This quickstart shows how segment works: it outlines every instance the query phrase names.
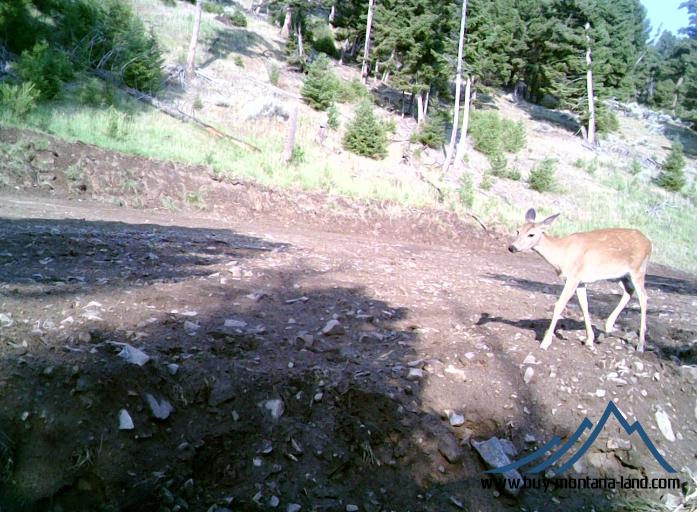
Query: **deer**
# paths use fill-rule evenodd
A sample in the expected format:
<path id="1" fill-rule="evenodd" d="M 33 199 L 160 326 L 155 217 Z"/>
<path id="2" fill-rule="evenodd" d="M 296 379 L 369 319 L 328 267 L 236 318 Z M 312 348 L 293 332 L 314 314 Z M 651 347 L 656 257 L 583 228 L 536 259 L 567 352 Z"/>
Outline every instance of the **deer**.
<path id="1" fill-rule="evenodd" d="M 619 315 L 628 303 L 635 291 L 640 304 L 641 314 L 637 352 L 644 352 L 646 328 L 647 295 L 645 287 L 645 278 L 653 246 L 644 234 L 634 229 L 613 228 L 577 233 L 561 238 L 551 237 L 544 232 L 560 214 L 556 214 L 536 223 L 536 212 L 531 207 L 525 215 L 525 223 L 517 232 L 517 238 L 507 249 L 512 253 L 534 250 L 548 262 L 565 282 L 561 295 L 555 305 L 551 323 L 539 347 L 546 351 L 551 345 L 556 326 L 566 305 L 575 291 L 582 311 L 587 335 L 585 344 L 592 349 L 595 338 L 588 309 L 586 284 L 603 280 L 618 280 L 623 292 L 620 302 L 605 323 L 605 332 L 610 334 Z"/>

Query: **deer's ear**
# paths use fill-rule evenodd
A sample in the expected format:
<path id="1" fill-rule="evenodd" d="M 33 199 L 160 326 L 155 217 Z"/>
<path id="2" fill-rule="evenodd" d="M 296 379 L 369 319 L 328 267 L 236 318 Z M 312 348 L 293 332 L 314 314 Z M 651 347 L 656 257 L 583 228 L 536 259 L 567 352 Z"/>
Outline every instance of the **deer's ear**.
<path id="1" fill-rule="evenodd" d="M 526 223 L 532 223 L 534 222 L 536 217 L 536 213 L 534 209 L 530 208 L 526 213 L 525 218 Z"/>
<path id="2" fill-rule="evenodd" d="M 560 214 L 559 213 L 545 219 L 541 224 L 545 228 L 549 226 Z"/>

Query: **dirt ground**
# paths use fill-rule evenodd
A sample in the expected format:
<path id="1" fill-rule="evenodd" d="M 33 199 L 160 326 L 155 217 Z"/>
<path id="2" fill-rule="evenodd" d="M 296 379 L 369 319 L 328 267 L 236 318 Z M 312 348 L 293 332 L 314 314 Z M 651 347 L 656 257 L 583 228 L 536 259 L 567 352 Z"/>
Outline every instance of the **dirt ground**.
<path id="1" fill-rule="evenodd" d="M 658 266 L 650 266 L 647 353 L 634 352 L 639 315 L 636 299 L 620 317 L 616 334 L 604 337 L 595 354 L 582 344 L 585 333 L 579 305 L 572 299 L 550 351 L 538 349 L 562 283 L 537 254 L 508 254 L 509 235 L 486 231 L 445 212 L 412 210 L 387 204 L 359 204 L 320 194 L 273 191 L 248 183 L 215 181 L 212 170 L 118 154 L 94 147 L 7 129 L 0 134 L 6 149 L 0 169 L 0 427 L 0 508 L 4 511 L 171 511 L 258 510 L 397 511 L 610 510 L 626 492 L 606 490 L 527 490 L 515 498 L 481 486 L 486 467 L 470 442 L 496 436 L 512 441 L 520 460 L 557 435 L 565 443 L 586 417 L 596 424 L 611 398 L 631 422 L 638 420 L 672 467 L 696 469 L 695 375 L 682 366 L 697 364 L 697 280 L 691 275 Z M 571 477 L 669 477 L 648 452 L 638 434 L 627 435 L 613 417 L 591 449 L 570 472 Z M 597 330 L 621 297 L 616 283 L 589 285 L 589 303 Z M 119 357 L 127 343 L 151 358 L 142 367 Z M 657 428 L 656 412 L 668 414 L 677 440 L 669 442 Z M 119 429 L 123 409 L 131 417 L 133 429 Z M 465 417 L 462 425 L 451 426 L 457 413 Z M 191 190 L 199 191 L 196 203 L 186 199 Z M 649 495 L 658 501 L 665 490 Z"/>

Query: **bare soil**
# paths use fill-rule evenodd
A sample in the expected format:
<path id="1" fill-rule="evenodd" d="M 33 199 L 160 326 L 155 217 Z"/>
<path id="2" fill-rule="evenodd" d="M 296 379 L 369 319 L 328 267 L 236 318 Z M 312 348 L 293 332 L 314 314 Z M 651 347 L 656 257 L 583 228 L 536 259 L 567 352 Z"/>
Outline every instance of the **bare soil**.
<path id="1" fill-rule="evenodd" d="M 481 486 L 485 465 L 469 443 L 495 435 L 513 442 L 521 459 L 557 435 L 565 442 L 586 417 L 596 424 L 611 398 L 631 422 L 638 420 L 673 468 L 694 467 L 697 448 L 694 383 L 682 366 L 696 363 L 697 281 L 693 275 L 653 265 L 649 273 L 648 352 L 634 352 L 639 315 L 635 299 L 618 320 L 618 332 L 603 337 L 594 354 L 581 343 L 585 334 L 580 308 L 572 300 L 550 351 L 538 349 L 562 283 L 536 254 L 508 254 L 509 235 L 489 232 L 443 211 L 417 211 L 389 204 L 355 203 L 339 197 L 262 188 L 252 183 L 216 181 L 211 169 L 156 161 L 25 132 L 4 130 L 0 140 L 20 150 L 0 167 L 0 348 L 1 510 L 57 511 L 252 510 L 300 505 L 305 510 L 416 511 L 609 510 L 626 491 L 592 490 L 523 491 L 517 499 Z M 635 434 L 628 436 L 613 417 L 571 477 L 668 477 Z M 589 285 L 589 301 L 595 327 L 600 328 L 620 297 L 616 283 Z M 144 366 L 133 365 L 118 356 L 125 342 L 151 356 Z M 669 415 L 677 440 L 670 443 L 657 428 L 655 414 L 660 407 Z M 174 409 L 167 419 L 155 419 L 146 395 L 167 401 Z M 119 413 L 125 409 L 133 420 L 133 430 L 119 429 Z M 632 441 L 628 451 L 607 446 L 614 437 Z M 320 332 L 334 318 L 342 327 L 333 335 Z M 465 423 L 454 428 L 448 420 L 453 413 L 463 414 Z M 423 379 L 407 380 L 411 368 L 423 369 Z M 522 377 L 529 367 L 535 372 L 527 384 Z"/>

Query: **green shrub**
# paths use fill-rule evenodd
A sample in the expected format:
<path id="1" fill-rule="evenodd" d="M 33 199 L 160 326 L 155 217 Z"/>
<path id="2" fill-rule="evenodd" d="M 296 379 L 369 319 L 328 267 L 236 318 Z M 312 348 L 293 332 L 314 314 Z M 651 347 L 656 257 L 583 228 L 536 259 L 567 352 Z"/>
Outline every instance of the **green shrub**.
<path id="1" fill-rule="evenodd" d="M 661 172 L 658 177 L 657 184 L 664 189 L 671 191 L 680 191 L 686 184 L 686 178 L 684 173 L 684 169 L 686 162 L 684 157 L 682 144 L 676 140 L 672 145 L 670 153 L 665 162 L 663 163 Z"/>
<path id="2" fill-rule="evenodd" d="M 387 153 L 387 139 L 384 127 L 380 122 L 375 115 L 372 102 L 365 100 L 360 101 L 355 110 L 355 116 L 347 125 L 347 129 L 343 139 L 343 145 L 345 149 L 359 155 L 370 157 L 376 159 L 381 159 L 385 157 Z"/>
<path id="3" fill-rule="evenodd" d="M 232 13 L 228 13 L 227 16 L 230 21 L 234 26 L 241 27 L 247 27 L 247 19 L 245 15 L 241 11 L 237 10 Z"/>
<path id="4" fill-rule="evenodd" d="M 202 10 L 209 13 L 219 14 L 223 14 L 224 12 L 224 7 L 220 4 L 208 1 L 207 2 L 203 2 L 202 6 Z"/>
<path id="5" fill-rule="evenodd" d="M 527 181 L 532 189 L 542 193 L 553 190 L 555 186 L 555 169 L 556 165 L 555 161 L 548 157 L 547 157 L 538 165 L 534 166 Z"/>
<path id="6" fill-rule="evenodd" d="M 320 54 L 313 63 L 308 66 L 308 73 L 303 86 L 300 92 L 303 97 L 311 107 L 317 110 L 326 110 L 335 100 L 339 82 L 331 67 L 331 63 L 325 54 Z"/>
<path id="7" fill-rule="evenodd" d="M 268 70 L 269 81 L 272 85 L 277 86 L 279 82 L 280 78 L 280 70 L 278 64 L 273 62 L 268 65 L 267 71 Z"/>
<path id="8" fill-rule="evenodd" d="M 504 153 L 517 153 L 525 147 L 527 141 L 525 127 L 522 121 L 516 123 L 508 119 L 499 117 L 498 113 L 491 111 L 474 111 L 470 117 L 470 127 L 469 132 L 475 143 L 474 148 L 487 156 L 492 168 L 492 175 L 497 177 L 517 180 L 520 179 L 520 171 L 507 171 L 507 160 Z"/>
<path id="9" fill-rule="evenodd" d="M 606 134 L 618 131 L 620 127 L 618 118 L 612 111 L 601 103 L 597 103 L 595 107 L 596 113 L 595 125 L 596 125 L 596 133 Z M 590 116 L 589 112 L 586 108 L 579 118 L 582 125 L 587 127 Z"/>
<path id="10" fill-rule="evenodd" d="M 642 172 L 643 170 L 643 166 L 638 156 L 635 156 L 632 161 L 629 167 L 629 172 L 630 174 L 635 176 Z"/>
<path id="11" fill-rule="evenodd" d="M 415 143 L 419 143 L 435 149 L 441 148 L 444 142 L 445 136 L 445 130 L 444 121 L 441 115 L 436 114 L 432 116 L 428 116 L 426 120 L 413 132 L 409 142 Z"/>
<path id="12" fill-rule="evenodd" d="M 25 50 L 17 62 L 17 71 L 22 80 L 33 82 L 43 99 L 49 100 L 54 98 L 60 91 L 63 82 L 73 77 L 73 68 L 67 55 L 62 50 L 49 47 L 48 42 L 42 41 L 35 44 L 31 50 Z"/>
<path id="13" fill-rule="evenodd" d="M 458 195 L 460 203 L 468 208 L 472 207 L 474 203 L 474 185 L 471 173 L 466 172 L 459 178 L 460 186 L 458 191 Z"/>
<path id="14" fill-rule="evenodd" d="M 29 82 L 24 82 L 21 86 L 4 83 L 0 83 L 0 108 L 8 113 L 11 118 L 19 119 L 23 119 L 30 111 L 36 107 L 36 103 L 40 96 L 33 83 Z"/>
<path id="15" fill-rule="evenodd" d="M 486 191 L 490 190 L 494 186 L 493 185 L 490 172 L 486 171 L 483 175 L 479 186 L 482 190 L 486 190 Z"/>
<path id="16" fill-rule="evenodd" d="M 365 85 L 357 78 L 354 78 L 349 81 L 340 81 L 337 90 L 337 101 L 341 103 L 352 103 L 365 98 L 371 98 L 370 93 Z"/>
<path id="17" fill-rule="evenodd" d="M 527 140 L 525 127 L 522 120 L 517 123 L 505 118 L 501 120 L 501 129 L 502 131 L 501 138 L 503 150 L 508 153 L 517 153 L 523 149 L 526 146 Z"/>
<path id="18" fill-rule="evenodd" d="M 246 67 L 245 66 L 244 62 L 241 56 L 239 55 L 238 55 L 234 58 L 234 62 L 235 66 L 242 68 Z"/>
<path id="19" fill-rule="evenodd" d="M 581 169 L 585 168 L 586 163 L 584 159 L 581 157 L 580 157 L 575 161 L 574 161 L 572 165 L 577 168 Z"/>
<path id="20" fill-rule="evenodd" d="M 109 84 L 95 77 L 91 77 L 83 80 L 78 86 L 75 92 L 75 98 L 79 103 L 92 106 L 113 105 L 114 101 L 114 88 Z"/>
<path id="21" fill-rule="evenodd" d="M 312 46 L 317 52 L 325 54 L 333 58 L 338 59 L 340 55 L 335 45 L 334 40 L 330 35 L 326 35 L 312 42 Z"/>
<path id="22" fill-rule="evenodd" d="M 333 103 L 327 110 L 328 118 L 327 125 L 330 129 L 335 131 L 339 128 L 340 124 L 338 117 L 339 115 L 339 110 Z"/>

